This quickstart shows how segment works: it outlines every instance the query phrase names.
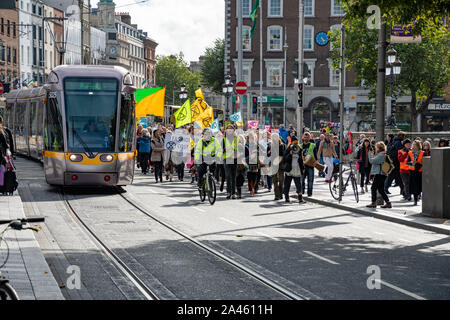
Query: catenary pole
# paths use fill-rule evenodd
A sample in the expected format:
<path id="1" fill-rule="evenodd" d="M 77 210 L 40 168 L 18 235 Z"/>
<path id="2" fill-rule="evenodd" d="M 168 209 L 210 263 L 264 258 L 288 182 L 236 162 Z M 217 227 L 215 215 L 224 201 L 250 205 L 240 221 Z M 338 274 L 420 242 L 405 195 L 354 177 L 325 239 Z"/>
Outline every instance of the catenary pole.
<path id="1" fill-rule="evenodd" d="M 386 26 L 385 22 L 382 22 L 379 32 L 378 53 L 378 62 L 377 83 L 376 106 L 376 130 L 377 134 L 376 137 L 377 141 L 384 141 L 385 129 L 385 87 L 386 49 L 387 44 L 386 41 Z"/>
<path id="2" fill-rule="evenodd" d="M 260 124 L 264 123 L 263 122 L 263 10 L 263 6 L 262 4 L 263 0 L 260 0 L 260 13 L 259 11 L 260 19 L 260 24 L 259 29 L 260 27 L 260 102 L 259 106 L 260 112 Z"/>
<path id="3" fill-rule="evenodd" d="M 342 23 L 341 30 L 340 58 L 340 77 L 339 94 L 340 116 L 340 153 L 339 157 L 340 161 L 339 168 L 339 201 L 342 201 L 343 177 L 342 178 L 343 170 L 343 159 L 344 153 L 343 155 L 344 137 L 344 99 L 345 77 L 345 54 L 344 56 L 345 50 L 345 25 Z M 331 171 L 331 168 L 327 169 Z"/>
<path id="4" fill-rule="evenodd" d="M 298 96 L 299 85 L 303 83 L 303 67 L 304 57 L 303 53 L 304 49 L 304 5 L 303 0 L 299 0 L 299 21 L 298 44 L 298 77 L 297 94 Z M 297 110 L 297 134 L 302 136 L 303 126 L 303 98 L 299 103 Z"/>

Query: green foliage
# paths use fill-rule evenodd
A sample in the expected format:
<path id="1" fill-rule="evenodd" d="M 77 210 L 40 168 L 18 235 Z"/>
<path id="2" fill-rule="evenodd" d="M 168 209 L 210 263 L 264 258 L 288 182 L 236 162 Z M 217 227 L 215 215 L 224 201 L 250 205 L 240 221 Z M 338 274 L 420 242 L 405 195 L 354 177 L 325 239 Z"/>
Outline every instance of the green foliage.
<path id="1" fill-rule="evenodd" d="M 210 88 L 215 93 L 221 94 L 222 90 L 222 85 L 224 81 L 224 51 L 225 45 L 223 39 L 217 39 L 212 47 L 207 48 L 205 52 L 205 58 L 201 68 L 201 78 L 202 84 Z"/>
<path id="2" fill-rule="evenodd" d="M 407 25 L 414 21 L 413 34 L 417 34 L 431 27 L 435 30 L 439 30 L 443 31 L 444 21 L 443 17 L 447 16 L 450 11 L 450 0 L 340 0 L 341 5 L 344 9 L 346 13 L 346 18 L 350 20 L 359 19 L 368 17 L 367 8 L 372 5 L 377 5 L 381 10 L 381 14 L 388 25 L 398 24 Z"/>
<path id="3" fill-rule="evenodd" d="M 395 44 L 394 47 L 397 52 L 398 57 L 403 63 L 401 75 L 394 81 L 393 90 L 393 96 L 412 95 L 411 111 L 414 115 L 423 114 L 432 98 L 442 96 L 445 86 L 450 82 L 450 33 L 441 31 L 435 24 L 430 23 L 428 27 L 421 30 L 423 42 L 415 44 Z M 375 99 L 377 80 L 377 60 L 378 30 L 369 30 L 366 26 L 367 15 L 363 18 L 347 16 L 345 21 L 346 31 L 345 55 L 347 67 L 356 72 L 358 85 L 364 78 L 364 85 L 369 91 L 369 98 Z M 332 53 L 332 61 L 335 68 L 339 66 L 339 56 L 340 32 L 338 30 L 328 32 L 334 49 Z M 386 85 L 386 93 L 390 95 L 390 86 L 387 80 Z M 387 31 L 389 35 L 389 26 Z"/>
<path id="4" fill-rule="evenodd" d="M 188 63 L 184 60 L 184 56 L 181 51 L 178 55 L 164 56 L 157 56 L 156 73 L 156 84 L 159 86 L 166 87 L 166 103 L 180 105 L 182 101 L 180 101 L 179 96 L 181 85 L 183 83 L 185 84 L 191 101 L 195 99 L 195 90 L 197 90 L 200 83 L 200 74 L 193 74 L 188 68 Z"/>

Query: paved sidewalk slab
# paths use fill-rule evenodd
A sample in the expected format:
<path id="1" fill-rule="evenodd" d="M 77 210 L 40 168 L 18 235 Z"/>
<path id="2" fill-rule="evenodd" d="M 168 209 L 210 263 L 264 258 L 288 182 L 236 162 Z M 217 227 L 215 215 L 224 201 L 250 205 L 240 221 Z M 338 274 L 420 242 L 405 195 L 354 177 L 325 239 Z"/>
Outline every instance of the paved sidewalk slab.
<path id="1" fill-rule="evenodd" d="M 15 288 L 21 300 L 63 300 L 64 298 L 58 285 L 52 274 L 37 242 L 34 235 L 34 231 L 29 230 L 17 231 L 9 229 L 5 234 L 4 238 L 8 243 L 10 251 L 8 262 L 1 270 L 2 275 L 9 279 L 11 284 Z M 25 218 L 22 202 L 17 192 L 14 196 L 0 196 L 0 219 Z M 3 264 L 6 253 L 4 242 L 0 247 L 0 265 Z M 0 226 L 0 233 L 4 228 L 6 226 Z"/>
<path id="2" fill-rule="evenodd" d="M 317 178 L 317 175 L 314 182 L 313 197 L 305 197 L 306 201 L 341 209 L 364 215 L 397 223 L 434 232 L 443 234 L 450 235 L 450 220 L 432 218 L 422 215 L 422 205 L 421 201 L 416 207 L 413 202 L 407 202 L 402 199 L 399 187 L 392 187 L 388 190 L 392 193 L 389 197 L 393 205 L 393 209 L 371 209 L 366 207 L 371 201 L 371 187 L 370 185 L 367 193 L 359 195 L 360 200 L 357 204 L 351 186 L 350 186 L 340 203 L 332 197 L 329 188 L 329 184 L 325 183 L 323 178 Z"/>

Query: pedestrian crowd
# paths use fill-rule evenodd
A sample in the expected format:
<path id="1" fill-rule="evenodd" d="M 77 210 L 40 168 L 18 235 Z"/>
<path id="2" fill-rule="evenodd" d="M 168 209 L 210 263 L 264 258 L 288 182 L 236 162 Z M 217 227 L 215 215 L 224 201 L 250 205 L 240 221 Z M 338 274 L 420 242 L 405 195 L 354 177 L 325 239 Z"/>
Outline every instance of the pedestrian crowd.
<path id="1" fill-rule="evenodd" d="M 284 200 L 290 202 L 291 186 L 293 181 L 299 203 L 304 203 L 303 196 L 313 197 L 315 173 L 319 171 L 319 178 L 323 178 L 326 183 L 333 182 L 340 159 L 341 148 L 338 136 L 334 133 L 323 130 L 317 138 L 306 128 L 300 137 L 293 127 L 285 128 L 281 126 L 279 130 L 240 129 L 231 124 L 219 131 L 215 132 L 209 128 L 204 129 L 187 126 L 182 128 L 189 135 L 190 143 L 189 152 L 169 151 L 165 146 L 165 138 L 168 133 L 173 134 L 176 129 L 171 125 L 158 124 L 153 127 L 144 128 L 140 125 L 137 130 L 138 140 L 138 162 L 143 174 L 154 173 L 156 183 L 172 180 L 175 171 L 179 181 L 184 181 L 184 170 L 188 167 L 192 185 L 196 183 L 200 190 L 203 186 L 203 181 L 208 165 L 217 182 L 220 192 L 226 191 L 227 199 L 242 199 L 245 181 L 251 198 L 263 188 L 274 191 L 274 201 Z M 362 134 L 357 142 L 353 141 L 352 132 L 345 134 L 345 144 L 342 148 L 343 160 L 354 160 L 356 164 L 358 182 L 363 194 L 368 192 L 371 185 L 372 202 L 368 207 L 373 208 L 377 206 L 377 195 L 380 194 L 384 201 L 383 208 L 392 208 L 389 189 L 394 181 L 400 189 L 405 201 L 412 201 L 416 204 L 421 199 L 422 186 L 423 158 L 431 155 L 431 143 L 417 138 L 412 141 L 407 139 L 405 133 L 401 132 L 395 137 L 391 134 L 386 137 L 386 141 L 377 142 L 375 138 L 369 139 Z M 439 146 L 448 146 L 448 141 L 442 140 Z M 387 172 L 385 166 L 386 161 L 392 166 Z"/>

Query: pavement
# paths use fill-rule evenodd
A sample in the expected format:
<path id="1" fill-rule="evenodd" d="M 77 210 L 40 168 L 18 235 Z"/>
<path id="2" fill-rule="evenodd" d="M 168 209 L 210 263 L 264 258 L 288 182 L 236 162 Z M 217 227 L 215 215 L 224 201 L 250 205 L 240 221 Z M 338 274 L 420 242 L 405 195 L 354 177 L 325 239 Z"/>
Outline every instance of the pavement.
<path id="1" fill-rule="evenodd" d="M 414 202 L 405 201 L 400 194 L 400 187 L 392 187 L 388 190 L 392 195 L 388 195 L 393 205 L 393 209 L 381 209 L 379 206 L 376 210 L 365 207 L 371 203 L 371 189 L 369 184 L 367 193 L 361 194 L 361 187 L 358 188 L 359 196 L 359 203 L 356 202 L 351 186 L 349 186 L 341 202 L 336 200 L 330 195 L 329 184 L 324 182 L 324 178 L 318 178 L 316 174 L 314 184 L 313 197 L 305 197 L 305 200 L 314 203 L 320 204 L 361 214 L 372 217 L 397 223 L 421 229 L 443 234 L 450 235 L 450 219 L 441 219 L 428 217 L 422 214 L 422 202 L 419 202 L 417 206 L 414 206 Z"/>
<path id="2" fill-rule="evenodd" d="M 10 284 L 14 287 L 21 300 L 60 300 L 64 299 L 59 287 L 53 276 L 37 242 L 33 231 L 29 230 L 16 231 L 11 229 L 6 232 L 3 240 L 7 242 L 10 250 L 8 262 L 0 271 L 3 276 L 10 280 Z M 12 196 L 0 196 L 0 219 L 12 219 L 25 218 L 22 201 L 17 192 Z M 0 245 L 0 265 L 4 262 L 6 253 L 4 241 Z M 0 226 L 0 230 L 3 230 L 5 226 Z"/>

